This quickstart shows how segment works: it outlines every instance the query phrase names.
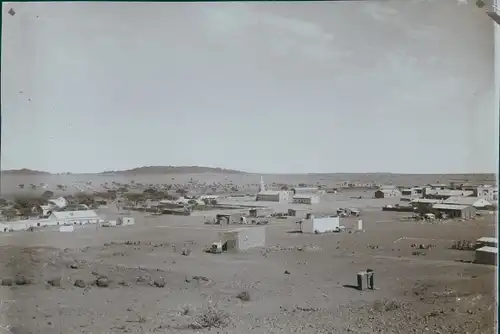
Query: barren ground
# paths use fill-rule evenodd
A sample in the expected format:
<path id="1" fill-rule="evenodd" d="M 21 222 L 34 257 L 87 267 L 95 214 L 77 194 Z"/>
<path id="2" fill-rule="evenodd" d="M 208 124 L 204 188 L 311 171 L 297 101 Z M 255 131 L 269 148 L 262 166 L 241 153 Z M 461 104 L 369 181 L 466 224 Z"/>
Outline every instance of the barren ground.
<path id="1" fill-rule="evenodd" d="M 267 247 L 234 254 L 215 255 L 203 253 L 202 248 L 214 241 L 220 228 L 203 224 L 203 216 L 184 217 L 166 216 L 152 217 L 137 213 L 135 226 L 96 229 L 92 226 L 81 227 L 72 233 L 61 233 L 48 230 L 43 231 L 0 234 L 0 251 L 1 278 L 27 277 L 31 282 L 24 285 L 0 286 L 1 306 L 0 325 L 10 325 L 12 333 L 243 333 L 492 333 L 495 325 L 495 267 L 468 263 L 474 258 L 474 252 L 449 249 L 454 240 L 471 240 L 495 234 L 495 217 L 489 214 L 474 220 L 430 224 L 402 220 L 403 214 L 378 211 L 387 200 L 354 200 L 343 197 L 326 196 L 320 209 L 355 206 L 363 210 L 364 232 L 309 235 L 294 233 L 296 219 L 273 220 L 267 228 Z M 376 291 L 358 291 L 349 286 L 356 284 L 356 273 L 367 268 L 375 270 Z M 343 219 L 342 224 L 349 228 L 355 226 L 357 219 Z M 77 279 L 83 280 L 84 288 L 73 285 Z M 107 276 L 99 282 L 107 287 L 96 286 L 96 278 Z M 209 328 L 218 321 L 222 322 L 222 328 Z M 417 249 L 420 244 L 434 246 L 429 249 Z M 110 219 L 113 214 L 109 209 L 104 212 Z M 190 250 L 189 256 L 182 255 L 182 250 Z"/>

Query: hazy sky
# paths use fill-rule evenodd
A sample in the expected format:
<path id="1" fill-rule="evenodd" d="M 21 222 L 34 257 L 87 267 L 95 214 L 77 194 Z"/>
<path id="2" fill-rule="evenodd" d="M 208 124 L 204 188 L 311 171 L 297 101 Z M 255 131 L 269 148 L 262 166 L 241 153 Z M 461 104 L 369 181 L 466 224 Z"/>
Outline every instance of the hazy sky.
<path id="1" fill-rule="evenodd" d="M 54 172 L 95 172 L 151 165 L 201 165 L 270 173 L 333 172 L 395 172 L 418 173 L 451 172 L 497 172 L 497 120 L 494 108 L 494 54 L 493 21 L 472 3 L 460 4 L 455 0 L 395 1 L 340 3 L 29 3 L 2 4 L 2 169 L 29 168 Z M 12 6 L 17 13 L 13 16 L 6 13 Z"/>

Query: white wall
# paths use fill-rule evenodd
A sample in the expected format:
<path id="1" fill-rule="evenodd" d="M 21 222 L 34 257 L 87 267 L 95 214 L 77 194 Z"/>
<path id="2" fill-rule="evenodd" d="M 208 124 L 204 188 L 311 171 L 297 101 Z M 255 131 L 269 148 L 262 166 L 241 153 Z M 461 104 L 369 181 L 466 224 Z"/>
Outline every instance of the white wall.
<path id="1" fill-rule="evenodd" d="M 264 247 L 266 243 L 266 227 L 262 226 L 257 227 L 247 228 L 242 228 L 228 231 L 218 232 L 219 240 L 223 241 L 234 240 L 236 241 L 236 246 L 237 250 L 246 250 L 255 247 Z"/>
<path id="2" fill-rule="evenodd" d="M 311 217 L 311 219 L 306 219 L 302 224 L 302 233 L 316 233 L 316 231 L 319 233 L 323 233 L 335 230 L 339 228 L 340 224 L 340 217 L 325 217 L 319 218 Z"/>
<path id="3" fill-rule="evenodd" d="M 134 225 L 135 222 L 133 217 L 122 217 L 121 220 L 121 224 L 124 225 Z"/>

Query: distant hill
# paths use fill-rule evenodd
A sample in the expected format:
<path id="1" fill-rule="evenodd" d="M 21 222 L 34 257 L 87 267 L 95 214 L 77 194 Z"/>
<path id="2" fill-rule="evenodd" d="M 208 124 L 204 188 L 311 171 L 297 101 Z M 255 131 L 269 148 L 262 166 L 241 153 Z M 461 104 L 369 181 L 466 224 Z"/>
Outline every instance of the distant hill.
<path id="1" fill-rule="evenodd" d="M 106 171 L 100 174 L 105 175 L 109 174 L 120 175 L 132 174 L 137 175 L 145 175 L 152 174 L 150 175 L 165 174 L 179 174 L 202 173 L 213 173 L 236 174 L 241 174 L 246 173 L 241 171 L 228 169 L 207 167 L 197 166 L 147 166 L 143 167 L 134 168 L 129 170 L 115 171 Z"/>
<path id="2" fill-rule="evenodd" d="M 33 170 L 24 168 L 22 169 L 5 170 L 1 171 L 3 174 L 7 174 L 26 175 L 50 175 L 51 173 L 43 171 Z"/>

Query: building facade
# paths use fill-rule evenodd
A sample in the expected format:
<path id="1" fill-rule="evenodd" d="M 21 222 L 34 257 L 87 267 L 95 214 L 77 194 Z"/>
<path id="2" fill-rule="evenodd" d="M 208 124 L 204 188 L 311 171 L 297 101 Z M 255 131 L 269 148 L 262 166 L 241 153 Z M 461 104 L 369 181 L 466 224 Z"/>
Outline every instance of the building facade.
<path id="1" fill-rule="evenodd" d="M 55 221 L 57 225 L 75 225 L 94 224 L 98 223 L 101 219 L 100 218 L 95 211 L 91 210 L 83 210 L 81 211 L 70 211 L 52 212 L 50 216 L 49 215 L 49 220 Z"/>
<path id="2" fill-rule="evenodd" d="M 293 203 L 296 204 L 307 204 L 311 205 L 313 204 L 317 204 L 320 202 L 320 198 L 318 195 L 312 194 L 297 194 L 293 196 Z"/>
<path id="3" fill-rule="evenodd" d="M 309 218 L 304 220 L 301 225 L 301 229 L 303 233 L 321 233 L 337 231 L 340 229 L 340 218 L 331 216 L 325 217 L 314 217 L 312 214 Z"/>
<path id="4" fill-rule="evenodd" d="M 321 190 L 317 187 L 295 187 L 297 188 L 292 188 L 292 190 L 291 190 L 294 195 L 303 194 L 320 194 L 322 191 L 324 194 L 324 190 Z"/>
<path id="5" fill-rule="evenodd" d="M 288 202 L 289 200 L 289 192 L 285 191 L 274 191 L 266 190 L 268 191 L 263 191 L 258 193 L 256 197 L 256 201 L 271 202 Z"/>
<path id="6" fill-rule="evenodd" d="M 395 186 L 382 186 L 376 191 L 375 192 L 374 197 L 377 198 L 383 198 L 396 197 L 400 197 L 401 195 L 401 191 Z"/>
<path id="7" fill-rule="evenodd" d="M 488 208 L 492 206 L 492 203 L 483 198 L 479 197 L 469 197 L 457 196 L 453 196 L 448 198 L 443 201 L 444 204 L 465 205 L 472 206 L 477 209 L 484 209 Z"/>
<path id="8" fill-rule="evenodd" d="M 431 207 L 442 214 L 446 214 L 450 218 L 457 218 L 468 219 L 476 216 L 476 210 L 474 207 L 466 205 L 461 205 L 441 204 L 436 204 Z"/>
<path id="9" fill-rule="evenodd" d="M 477 196 L 485 199 L 489 201 L 498 201 L 498 187 L 494 186 L 479 186 L 477 189 Z"/>

